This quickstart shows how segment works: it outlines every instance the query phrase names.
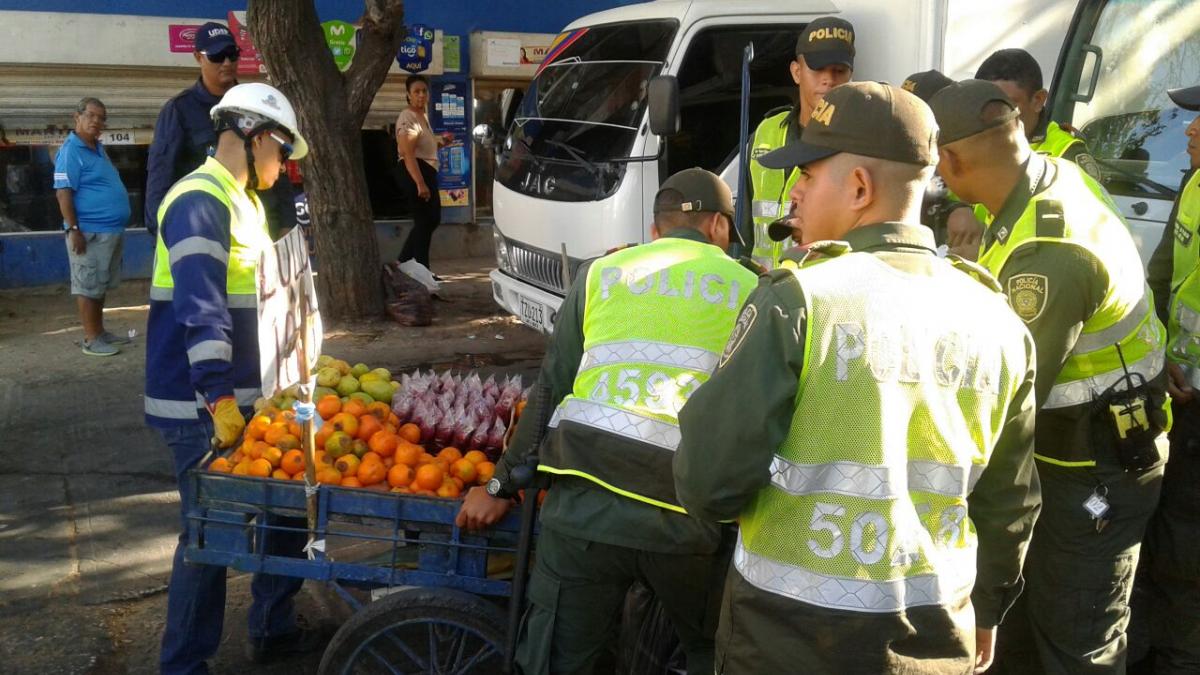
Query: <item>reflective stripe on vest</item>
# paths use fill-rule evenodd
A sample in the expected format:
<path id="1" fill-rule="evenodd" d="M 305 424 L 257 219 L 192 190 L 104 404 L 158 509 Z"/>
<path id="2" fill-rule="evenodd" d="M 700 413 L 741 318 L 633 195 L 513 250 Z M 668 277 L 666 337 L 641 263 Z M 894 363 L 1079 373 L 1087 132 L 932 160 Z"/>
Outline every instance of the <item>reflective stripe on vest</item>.
<path id="1" fill-rule="evenodd" d="M 969 594 L 974 584 L 975 552 L 943 567 L 958 575 L 931 574 L 876 581 L 852 577 L 825 575 L 803 567 L 782 563 L 745 549 L 740 532 L 733 559 L 736 569 L 746 581 L 766 591 L 788 597 L 808 604 L 834 609 L 876 613 L 898 612 L 910 607 L 949 604 Z"/>
<path id="2" fill-rule="evenodd" d="M 144 413 L 166 419 L 195 420 L 200 418 L 200 411 L 206 408 L 206 400 L 197 392 L 195 401 L 181 401 L 155 398 L 144 395 Z M 261 389 L 255 388 L 238 388 L 233 391 L 239 407 L 251 407 L 261 395 Z"/>
<path id="3" fill-rule="evenodd" d="M 913 606 L 964 602 L 970 594 L 978 545 L 966 501 L 990 458 L 1032 359 L 1029 335 L 992 284 L 983 283 L 943 261 L 934 261 L 929 276 L 907 275 L 901 280 L 893 267 L 871 253 L 833 253 L 820 263 L 794 270 L 809 315 L 803 323 L 805 351 L 788 434 L 776 450 L 769 482 L 739 515 L 740 531 L 734 565 L 747 581 L 768 592 L 812 605 L 854 612 L 897 612 Z"/>
<path id="4" fill-rule="evenodd" d="M 583 319 L 584 352 L 570 393 L 558 406 L 549 424 L 551 430 L 542 448 L 539 471 L 582 477 L 619 495 L 682 513 L 675 496 L 671 462 L 680 440 L 677 414 L 689 397 L 712 374 L 746 296 L 756 283 L 756 276 L 710 244 L 670 235 L 648 244 L 618 251 L 593 262 L 582 282 L 586 285 Z"/>
<path id="5" fill-rule="evenodd" d="M 1037 242 L 1052 242 L 1077 246 L 1091 253 L 1103 267 L 1108 281 L 1100 306 L 1084 323 L 1081 335 L 1057 376 L 1055 384 L 1041 408 L 1056 408 L 1088 403 L 1094 395 L 1106 389 L 1098 383 L 1114 383 L 1123 376 L 1122 359 L 1149 381 L 1161 370 L 1165 348 L 1165 330 L 1155 314 L 1141 261 L 1127 227 L 1102 187 L 1071 162 L 1043 157 L 1055 177 L 1044 190 L 1032 197 L 1006 239 L 993 241 L 978 261 L 1000 278 L 1008 260 L 1020 247 Z M 1045 211 L 1045 223 L 1039 223 L 1039 206 Z"/>
<path id="6" fill-rule="evenodd" d="M 786 214 L 790 201 L 789 192 L 801 174 L 798 170 L 766 169 L 756 159 L 768 152 L 782 147 L 786 142 L 789 119 L 793 112 L 788 110 L 764 119 L 756 129 L 751 144 L 751 160 L 749 164 L 749 172 L 754 198 L 751 205 L 754 228 L 751 256 L 754 261 L 770 271 L 778 266 L 785 246 L 784 242 L 775 242 L 768 236 L 767 225 Z"/>
<path id="7" fill-rule="evenodd" d="M 257 292 L 253 293 L 243 294 L 228 293 L 226 300 L 227 307 L 233 309 L 252 309 L 257 307 Z M 172 301 L 174 296 L 174 289 L 170 287 L 162 287 L 152 286 L 150 290 L 150 299 L 158 301 Z"/>
<path id="8" fill-rule="evenodd" d="M 1171 289 L 1174 294 L 1200 262 L 1200 239 L 1197 235 L 1200 228 L 1200 171 L 1194 171 L 1188 179 L 1178 198 L 1178 205 L 1175 216 L 1174 229 L 1170 234 L 1173 238 L 1172 271 Z"/>

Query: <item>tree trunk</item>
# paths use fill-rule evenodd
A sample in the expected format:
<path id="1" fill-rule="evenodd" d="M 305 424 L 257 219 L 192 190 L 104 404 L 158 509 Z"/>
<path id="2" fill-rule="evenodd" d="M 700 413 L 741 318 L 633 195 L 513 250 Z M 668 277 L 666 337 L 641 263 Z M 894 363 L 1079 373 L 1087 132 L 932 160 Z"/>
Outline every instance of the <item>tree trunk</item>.
<path id="1" fill-rule="evenodd" d="M 309 144 L 309 154 L 301 162 L 319 262 L 318 284 L 323 314 L 335 318 L 367 318 L 382 315 L 383 303 L 380 257 L 363 167 L 360 130 L 373 98 L 383 82 L 404 34 L 402 0 L 366 0 L 361 30 L 362 39 L 351 66 L 344 75 L 337 70 L 311 0 L 250 0 L 247 15 L 249 31 L 264 59 L 273 84 L 287 96 L 298 114 L 300 130 Z"/>

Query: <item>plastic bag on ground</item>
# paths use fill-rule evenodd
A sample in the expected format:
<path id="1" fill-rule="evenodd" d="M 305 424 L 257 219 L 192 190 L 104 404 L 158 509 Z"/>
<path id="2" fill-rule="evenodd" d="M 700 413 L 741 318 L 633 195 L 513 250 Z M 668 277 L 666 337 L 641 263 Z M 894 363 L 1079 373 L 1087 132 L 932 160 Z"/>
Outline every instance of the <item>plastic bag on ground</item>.
<path id="1" fill-rule="evenodd" d="M 395 321 L 406 326 L 427 326 L 432 323 L 434 314 L 433 302 L 429 290 L 420 282 L 401 271 L 400 264 L 393 261 L 384 265 L 384 283 L 386 310 Z"/>
<path id="2" fill-rule="evenodd" d="M 421 283 L 432 295 L 436 295 L 440 291 L 440 286 L 429 269 L 413 259 L 410 259 L 405 261 L 398 263 L 399 270 L 410 277 Z"/>

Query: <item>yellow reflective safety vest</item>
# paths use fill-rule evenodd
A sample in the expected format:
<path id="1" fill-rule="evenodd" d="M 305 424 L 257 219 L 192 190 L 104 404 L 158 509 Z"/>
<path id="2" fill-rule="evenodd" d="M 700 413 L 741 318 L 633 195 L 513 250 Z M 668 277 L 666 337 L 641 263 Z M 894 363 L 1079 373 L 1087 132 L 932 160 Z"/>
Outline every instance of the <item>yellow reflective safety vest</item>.
<path id="1" fill-rule="evenodd" d="M 215 158 L 209 157 L 203 165 L 174 184 L 162 201 L 156 216 L 160 224 L 172 202 L 187 192 L 200 191 L 213 196 L 229 209 L 231 218 L 227 281 L 227 301 L 230 308 L 252 308 L 257 306 L 256 275 L 258 257 L 262 251 L 272 245 L 261 204 L 257 199 L 251 199 Z M 170 256 L 161 233 L 157 237 L 150 296 L 152 300 L 171 300 L 175 286 L 170 267 Z M 206 242 L 195 242 L 202 247 Z"/>
<path id="2" fill-rule="evenodd" d="M 644 245 L 618 251 L 594 262 L 588 269 L 583 319 L 584 351 L 571 392 L 558 406 L 549 424 L 550 431 L 541 452 L 539 471 L 582 477 L 617 494 L 683 514 L 675 494 L 671 463 L 680 438 L 677 414 L 692 393 L 710 378 L 743 304 L 758 278 L 712 244 L 669 236 Z"/>
<path id="3" fill-rule="evenodd" d="M 1048 157 L 1061 158 L 1072 145 L 1083 141 L 1064 129 L 1055 122 L 1051 121 L 1047 124 L 1045 136 L 1039 141 L 1029 143 L 1030 149 L 1036 153 Z M 979 221 L 986 224 L 990 223 L 993 217 L 982 204 L 975 204 L 972 210 Z"/>
<path id="4" fill-rule="evenodd" d="M 1174 239 L 1170 306 L 1168 331 L 1169 339 L 1168 357 L 1182 366 L 1189 380 L 1195 388 L 1200 380 L 1200 273 L 1200 239 L 1197 235 L 1200 228 L 1200 170 L 1191 175 L 1180 194 L 1173 235 Z"/>
<path id="5" fill-rule="evenodd" d="M 800 171 L 795 168 L 788 170 L 764 168 L 757 160 L 760 156 L 784 146 L 791 117 L 795 114 L 792 109 L 767 117 L 758 126 L 753 137 L 749 172 L 753 194 L 751 210 L 754 227 L 751 258 L 768 270 L 777 267 L 786 243 L 772 241 L 767 233 L 767 225 L 788 213 L 790 203 L 789 192 L 800 176 Z"/>
<path id="6" fill-rule="evenodd" d="M 975 581 L 977 540 L 966 501 L 987 464 L 1035 356 L 1029 333 L 1007 306 L 994 279 L 975 265 L 977 280 L 945 264 L 928 277 L 903 275 L 872 254 L 851 252 L 794 270 L 806 303 L 805 352 L 789 432 L 772 459 L 771 481 L 739 516 L 740 534 L 733 561 L 738 572 L 754 586 L 795 601 L 831 609 L 867 613 L 900 612 L 916 606 L 937 605 L 965 608 Z"/>
<path id="7" fill-rule="evenodd" d="M 1078 246 L 1093 254 L 1105 270 L 1109 284 L 1099 308 L 1085 323 L 1046 400 L 1037 402 L 1042 410 L 1084 405 L 1124 377 L 1119 349 L 1130 372 L 1140 374 L 1149 382 L 1164 369 L 1165 329 L 1155 314 L 1151 293 L 1146 285 L 1144 269 L 1128 229 L 1108 194 L 1089 176 L 1068 160 L 1044 159 L 1057 174 L 1046 189 L 1032 197 L 1010 232 L 1001 232 L 978 260 L 1000 279 L 1006 263 L 1019 248 L 1045 241 Z M 1030 302 L 1036 304 L 1036 294 L 1046 292 L 1030 287 Z M 1021 280 L 1037 286 L 1037 279 Z M 1022 296 L 1018 291 L 1015 302 L 1020 303 Z"/>

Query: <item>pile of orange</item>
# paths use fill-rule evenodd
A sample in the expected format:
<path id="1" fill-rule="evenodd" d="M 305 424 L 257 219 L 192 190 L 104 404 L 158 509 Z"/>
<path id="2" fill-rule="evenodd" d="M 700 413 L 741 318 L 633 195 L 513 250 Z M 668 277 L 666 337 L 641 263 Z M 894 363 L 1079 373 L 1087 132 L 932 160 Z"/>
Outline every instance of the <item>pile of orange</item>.
<path id="1" fill-rule="evenodd" d="M 448 446 L 434 456 L 420 444 L 420 429 L 414 424 L 399 425 L 399 419 L 384 402 L 367 405 L 355 398 L 343 403 L 339 397 L 330 394 L 317 402 L 317 411 L 325 422 L 315 436 L 316 479 L 317 483 L 447 498 L 459 498 L 466 489 L 474 485 L 485 485 L 491 478 L 496 466 L 480 451 L 463 452 Z M 285 480 L 305 480 L 306 462 L 300 446 L 301 429 L 292 412 L 265 408 L 248 423 L 242 444 L 228 457 L 218 457 L 208 466 L 211 471 Z"/>

